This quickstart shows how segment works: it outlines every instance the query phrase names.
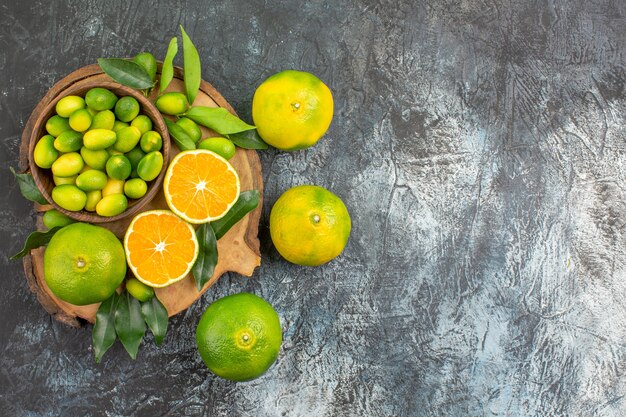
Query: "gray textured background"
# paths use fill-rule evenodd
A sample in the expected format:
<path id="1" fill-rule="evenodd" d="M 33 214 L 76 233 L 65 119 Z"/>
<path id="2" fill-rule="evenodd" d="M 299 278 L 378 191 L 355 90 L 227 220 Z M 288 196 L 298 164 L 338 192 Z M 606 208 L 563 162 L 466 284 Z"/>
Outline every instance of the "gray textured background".
<path id="1" fill-rule="evenodd" d="M 619 416 L 626 416 L 626 318 L 625 79 L 626 3 L 620 0 L 502 1 L 234 1 L 18 1 L 0 0 L 0 91 L 2 275 L 0 303 L 0 416 L 15 416 Z M 17 165 L 21 129 L 38 100 L 60 77 L 101 57 L 127 56 L 148 49 L 160 58 L 182 23 L 202 54 L 204 76 L 249 121 L 252 93 L 262 80 L 278 70 L 293 68 L 315 72 L 335 94 L 335 117 L 327 136 L 314 148 L 294 153 L 261 151 L 266 198 L 260 231 L 263 262 L 252 279 L 227 274 L 194 307 L 173 319 L 164 345 L 157 349 L 150 337 L 132 362 L 118 343 L 98 366 L 92 360 L 90 327 L 73 329 L 53 321 L 27 289 L 20 263 L 9 261 L 36 223 L 31 204 L 22 199 L 8 168 Z M 277 363 L 262 379 L 236 384 L 215 378 L 204 367 L 195 349 L 194 330 L 202 311 L 216 298 L 245 290 L 260 294 L 274 305 L 283 321 L 284 343 Z M 325 186 L 344 199 L 353 217 L 353 232 L 344 255 L 323 267 L 309 268 L 291 265 L 281 259 L 269 240 L 267 222 L 271 205 L 285 189 L 305 182 Z"/>

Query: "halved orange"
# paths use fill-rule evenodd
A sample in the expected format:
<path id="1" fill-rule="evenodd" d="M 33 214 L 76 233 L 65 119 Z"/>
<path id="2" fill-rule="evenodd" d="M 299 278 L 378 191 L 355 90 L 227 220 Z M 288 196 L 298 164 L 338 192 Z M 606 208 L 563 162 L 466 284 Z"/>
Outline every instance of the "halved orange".
<path id="1" fill-rule="evenodd" d="M 179 152 L 170 163 L 165 176 L 163 187 L 166 200 L 169 207 L 172 211 L 188 222 L 195 224 L 200 224 L 216 220 L 224 216 L 238 199 L 240 192 L 240 182 L 236 171 L 228 161 L 212 151 L 201 149 Z"/>
<path id="2" fill-rule="evenodd" d="M 199 244 L 193 227 L 169 210 L 153 210 L 140 213 L 133 219 L 128 228 L 124 240 L 124 247 L 128 265 L 138 280 L 149 286 L 158 288 L 167 286 L 185 278 L 190 271 L 199 253 Z"/>

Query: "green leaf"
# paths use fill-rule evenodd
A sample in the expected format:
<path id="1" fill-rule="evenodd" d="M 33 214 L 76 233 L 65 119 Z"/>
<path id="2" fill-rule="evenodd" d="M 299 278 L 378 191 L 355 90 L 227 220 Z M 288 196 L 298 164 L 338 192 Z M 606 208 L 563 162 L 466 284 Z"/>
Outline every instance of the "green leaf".
<path id="1" fill-rule="evenodd" d="M 266 149 L 270 146 L 263 141 L 261 137 L 258 134 L 257 129 L 226 135 L 233 143 L 241 148 L 248 149 Z"/>
<path id="2" fill-rule="evenodd" d="M 201 291 L 204 286 L 210 279 L 213 274 L 218 258 L 217 240 L 213 229 L 210 224 L 206 223 L 200 226 L 196 232 L 199 244 L 199 254 L 197 259 L 192 268 L 192 272 L 198 291 Z"/>
<path id="3" fill-rule="evenodd" d="M 61 229 L 64 226 L 57 226 L 45 232 L 41 232 L 37 231 L 31 233 L 27 238 L 24 245 L 23 249 L 19 252 L 9 259 L 14 260 L 22 258 L 32 250 L 44 245 L 48 244 L 51 239 L 57 231 Z"/>
<path id="4" fill-rule="evenodd" d="M 170 135 L 176 144 L 178 148 L 182 151 L 187 150 L 191 150 L 196 149 L 196 145 L 192 139 L 183 128 L 167 119 L 164 119 L 168 129 Z"/>
<path id="5" fill-rule="evenodd" d="M 255 126 L 246 123 L 237 117 L 231 114 L 227 109 L 220 107 L 216 107 L 194 106 L 189 109 L 185 115 L 187 117 L 195 122 L 211 129 L 222 135 L 227 135 L 245 131 L 255 129 Z"/>
<path id="6" fill-rule="evenodd" d="M 153 334 L 157 345 L 161 345 L 167 331 L 168 321 L 168 314 L 167 310 L 156 296 L 141 304 L 141 310 L 143 318 Z"/>
<path id="7" fill-rule="evenodd" d="M 10 167 L 10 171 L 12 172 L 16 179 L 18 183 L 22 196 L 27 199 L 31 201 L 36 202 L 40 204 L 48 204 L 48 203 L 39 190 L 33 179 L 32 175 L 29 173 L 18 174 L 13 167 Z"/>
<path id="8" fill-rule="evenodd" d="M 167 51 L 162 67 L 161 71 L 160 86 L 160 90 L 161 94 L 168 86 L 173 78 L 174 69 L 173 68 L 173 61 L 178 51 L 178 45 L 177 38 L 173 37 L 170 42 Z"/>
<path id="9" fill-rule="evenodd" d="M 137 352 L 146 330 L 146 324 L 141 312 L 141 307 L 140 302 L 133 297 L 125 290 L 121 295 L 115 313 L 115 330 L 120 340 L 132 359 L 136 358 Z"/>
<path id="10" fill-rule="evenodd" d="M 152 82 L 150 76 L 143 67 L 132 61 L 126 59 L 114 58 L 99 58 L 97 61 L 104 72 L 117 82 L 126 86 L 137 89 L 147 89 L 152 87 Z"/>
<path id="11" fill-rule="evenodd" d="M 184 74 L 184 83 L 187 96 L 189 103 L 193 104 L 199 89 L 201 80 L 201 67 L 199 55 L 195 46 L 181 25 L 180 27 L 183 40 Z"/>
<path id="12" fill-rule="evenodd" d="M 215 232 L 215 236 L 218 240 L 226 234 L 230 228 L 244 217 L 248 213 L 255 209 L 259 203 L 259 194 L 258 190 L 243 191 L 236 202 L 227 213 L 224 217 L 210 223 L 212 228 Z"/>
<path id="13" fill-rule="evenodd" d="M 96 314 L 96 320 L 92 332 L 92 342 L 96 363 L 99 363 L 101 359 L 106 352 L 114 343 L 116 339 L 115 323 L 115 312 L 119 297 L 116 291 L 113 295 L 103 302 L 101 304 Z"/>

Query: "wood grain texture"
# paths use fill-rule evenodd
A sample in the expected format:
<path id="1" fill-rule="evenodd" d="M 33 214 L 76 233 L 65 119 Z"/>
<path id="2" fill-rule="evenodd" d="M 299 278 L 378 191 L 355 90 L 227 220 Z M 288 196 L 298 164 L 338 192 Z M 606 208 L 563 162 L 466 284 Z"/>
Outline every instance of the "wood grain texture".
<path id="1" fill-rule="evenodd" d="M 421 416 L 620 417 L 626 414 L 626 206 L 624 175 L 626 171 L 625 8 L 623 0 L 561 1 L 400 0 L 291 2 L 286 0 L 211 2 L 189 0 L 179 4 L 163 1 L 58 2 L 33 8 L 21 2 L 7 4 L 0 14 L 1 70 L 10 80 L 0 86 L 3 185 L 2 220 L 5 253 L 15 253 L 34 224 L 30 203 L 22 202 L 7 170 L 16 163 L 19 132 L 38 98 L 62 75 L 99 57 L 125 56 L 146 49 L 161 57 L 181 23 L 199 48 L 204 78 L 211 81 L 247 122 L 254 88 L 272 73 L 289 67 L 313 72 L 332 88 L 336 113 L 327 135 L 312 149 L 291 153 L 261 151 L 265 199 L 259 231 L 262 264 L 251 280 L 227 273 L 188 311 L 174 318 L 162 348 L 147 339 L 134 362 L 117 343 L 98 366 L 91 360 L 89 328 L 75 330 L 49 319 L 26 288 L 19 266 L 4 260 L 8 273 L 0 293 L 1 335 L 0 409 L 7 415 L 156 416 Z M 277 308 L 285 335 L 278 361 L 260 380 L 235 384 L 213 377 L 203 366 L 194 343 L 195 326 L 205 308 L 217 298 L 242 291 L 256 292 Z M 272 246 L 267 227 L 270 208 L 284 190 L 306 182 L 325 186 L 343 199 L 353 217 L 353 232 L 343 256 L 320 268 L 303 268 L 285 263 Z"/>

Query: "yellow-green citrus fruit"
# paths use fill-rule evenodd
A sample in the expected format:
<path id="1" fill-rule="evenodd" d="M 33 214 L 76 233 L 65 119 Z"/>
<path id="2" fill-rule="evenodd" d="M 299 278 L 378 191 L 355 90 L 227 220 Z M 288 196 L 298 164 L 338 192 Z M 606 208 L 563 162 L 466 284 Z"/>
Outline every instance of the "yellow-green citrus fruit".
<path id="1" fill-rule="evenodd" d="M 140 146 L 142 150 L 146 153 L 152 152 L 153 151 L 157 151 L 161 150 L 162 146 L 162 139 L 161 135 L 157 132 L 152 130 L 145 133 L 141 136 L 140 142 Z"/>
<path id="2" fill-rule="evenodd" d="M 159 174 L 163 166 L 163 155 L 158 151 L 154 151 L 145 155 L 139 162 L 137 168 L 137 172 L 140 178 L 146 181 L 151 181 L 155 179 Z"/>
<path id="3" fill-rule="evenodd" d="M 70 177 L 75 175 L 79 173 L 84 167 L 84 163 L 82 158 L 79 153 L 75 152 L 70 152 L 59 156 L 54 162 L 51 167 L 53 175 L 61 177 Z"/>
<path id="4" fill-rule="evenodd" d="M 49 229 L 60 226 L 63 227 L 75 222 L 76 221 L 55 209 L 50 209 L 43 214 L 42 219 L 44 226 Z"/>
<path id="5" fill-rule="evenodd" d="M 79 175 L 76 179 L 75 183 L 77 187 L 86 192 L 90 191 L 101 190 L 106 184 L 108 179 L 105 173 L 101 171 L 93 169 L 88 169 Z"/>
<path id="6" fill-rule="evenodd" d="M 141 131 L 136 127 L 132 126 L 128 126 L 120 129 L 116 132 L 117 139 L 113 147 L 116 150 L 124 153 L 128 152 L 134 148 L 138 144 L 141 137 Z"/>
<path id="7" fill-rule="evenodd" d="M 133 61 L 143 68 L 150 77 L 153 83 L 156 80 L 157 64 L 155 57 L 151 53 L 147 52 L 143 52 L 136 55 L 133 59 Z"/>
<path id="8" fill-rule="evenodd" d="M 52 292 L 62 300 L 75 305 L 87 305 L 103 301 L 110 297 L 117 288 L 123 281 L 126 274 L 126 264 L 123 246 L 113 233 L 105 228 L 84 223 L 73 223 L 59 230 L 51 239 L 44 253 L 44 275 L 46 283 Z"/>
<path id="9" fill-rule="evenodd" d="M 102 197 L 106 197 L 106 196 L 114 194 L 123 194 L 125 181 L 112 178 L 108 178 L 106 186 L 102 190 Z"/>
<path id="10" fill-rule="evenodd" d="M 141 146 L 137 146 L 125 154 L 125 155 L 129 160 L 134 171 L 136 169 L 139 162 L 145 155 L 144 151 L 139 147 Z"/>
<path id="11" fill-rule="evenodd" d="M 54 187 L 52 191 L 52 200 L 61 207 L 69 211 L 79 211 L 83 209 L 86 203 L 86 194 L 76 186 L 71 184 L 67 184 L 63 185 L 59 185 Z"/>
<path id="12" fill-rule="evenodd" d="M 322 81 L 312 74 L 300 71 L 288 70 L 277 73 L 266 80 L 257 88 L 253 97 L 252 108 L 252 116 L 259 135 L 269 144 L 279 149 L 290 151 L 309 147 L 315 144 L 322 137 L 329 127 L 333 116 L 334 106 L 331 91 Z"/>
<path id="13" fill-rule="evenodd" d="M 91 115 L 92 119 L 93 119 L 93 118 L 98 112 L 98 111 L 90 107 L 88 107 L 86 108 L 90 115 Z"/>
<path id="14" fill-rule="evenodd" d="M 95 212 L 97 204 L 102 198 L 102 191 L 100 190 L 93 190 L 95 191 L 90 191 L 86 193 L 87 199 L 86 198 L 86 203 L 84 209 L 91 212 Z"/>
<path id="15" fill-rule="evenodd" d="M 112 155 L 108 160 L 106 164 L 106 171 L 109 177 L 120 180 L 123 180 L 129 177 L 132 170 L 131 162 L 123 155 Z"/>
<path id="16" fill-rule="evenodd" d="M 200 141 L 202 134 L 200 127 L 192 120 L 186 117 L 182 117 L 175 123 L 179 126 L 187 133 L 194 143 Z"/>
<path id="17" fill-rule="evenodd" d="M 69 118 L 72 113 L 77 110 L 85 108 L 85 102 L 83 98 L 75 95 L 71 95 L 62 98 L 58 101 L 55 108 L 58 115 L 65 118 Z"/>
<path id="18" fill-rule="evenodd" d="M 58 151 L 63 153 L 72 152 L 78 151 L 82 146 L 82 134 L 78 132 L 71 130 L 63 132 L 58 136 L 54 142 L 54 146 Z"/>
<path id="19" fill-rule="evenodd" d="M 205 364 L 211 372 L 223 378 L 235 381 L 247 381 L 263 375 L 277 359 L 282 341 L 282 331 L 278 315 L 270 304 L 258 296 L 248 293 L 240 293 L 221 298 L 209 306 L 201 317 L 196 330 L 196 340 L 199 352 Z"/>
<path id="20" fill-rule="evenodd" d="M 53 136 L 56 137 L 63 132 L 70 129 L 69 120 L 58 115 L 54 115 L 48 119 L 45 126 L 48 133 Z"/>
<path id="21" fill-rule="evenodd" d="M 83 137 L 83 142 L 85 147 L 91 150 L 98 150 L 105 149 L 109 147 L 114 144 L 117 138 L 116 133 L 111 130 L 105 129 L 93 129 L 86 132 Z"/>
<path id="22" fill-rule="evenodd" d="M 72 113 L 69 118 L 69 123 L 71 128 L 75 131 L 79 132 L 83 132 L 87 130 L 90 126 L 92 122 L 92 116 L 87 109 L 79 109 Z"/>
<path id="23" fill-rule="evenodd" d="M 80 153 L 86 165 L 91 168 L 103 171 L 105 170 L 106 163 L 109 157 L 108 153 L 105 149 L 97 150 L 92 150 L 87 148 L 83 146 L 80 150 Z"/>
<path id="24" fill-rule="evenodd" d="M 114 124 L 111 130 L 112 130 L 115 132 L 117 132 L 122 129 L 129 126 L 129 123 L 124 122 L 117 120 L 115 120 Z"/>
<path id="25" fill-rule="evenodd" d="M 38 141 L 34 149 L 33 154 L 33 159 L 36 165 L 42 168 L 50 168 L 59 155 L 58 150 L 54 146 L 55 137 L 51 135 L 45 135 Z"/>
<path id="26" fill-rule="evenodd" d="M 101 216 L 110 217 L 120 214 L 126 210 L 128 206 L 128 202 L 126 196 L 123 194 L 112 194 L 103 197 L 96 205 L 96 213 Z"/>
<path id="27" fill-rule="evenodd" d="M 100 111 L 113 109 L 118 99 L 114 93 L 107 89 L 99 87 L 96 87 L 91 89 L 86 93 L 85 98 L 86 105 L 95 110 Z"/>
<path id="28" fill-rule="evenodd" d="M 142 135 L 146 132 L 152 129 L 153 125 L 152 121 L 151 120 L 148 116 L 144 115 L 138 115 L 135 119 L 134 118 L 130 124 L 130 125 L 135 127 L 139 129 L 139 130 Z"/>
<path id="29" fill-rule="evenodd" d="M 147 183 L 140 178 L 135 178 L 129 180 L 125 182 L 124 187 L 124 193 L 128 198 L 137 199 L 141 198 L 146 194 L 147 190 Z"/>
<path id="30" fill-rule="evenodd" d="M 130 96 L 126 96 L 119 99 L 115 105 L 114 113 L 119 120 L 123 122 L 130 122 L 139 114 L 140 108 L 138 101 L 134 97 Z"/>
<path id="31" fill-rule="evenodd" d="M 140 281 L 135 278 L 131 278 L 126 281 L 126 288 L 129 294 L 139 301 L 141 302 L 145 302 L 153 298 L 155 295 L 154 289 L 151 287 L 146 285 Z"/>
<path id="32" fill-rule="evenodd" d="M 93 116 L 92 121 L 90 128 L 91 130 L 100 129 L 113 130 L 114 125 L 116 121 L 115 118 L 115 114 L 110 110 L 104 110 L 97 113 Z"/>
<path id="33" fill-rule="evenodd" d="M 168 92 L 158 97 L 155 104 L 158 110 L 162 113 L 169 115 L 178 115 L 183 113 L 187 111 L 189 104 L 187 98 L 183 93 L 175 92 Z"/>
<path id="34" fill-rule="evenodd" d="M 315 266 L 325 263 L 338 256 L 343 250 L 348 240 L 351 229 L 351 220 L 346 207 L 339 197 L 322 187 L 309 185 L 302 185 L 290 189 L 280 196 L 272 208 L 270 215 L 270 232 L 271 238 L 277 250 L 287 260 L 298 265 Z"/>
<path id="35" fill-rule="evenodd" d="M 75 179 L 77 178 L 77 174 L 69 177 L 62 177 L 53 175 L 53 181 L 55 185 L 62 185 L 69 184 L 74 185 L 75 183 Z"/>
<path id="36" fill-rule="evenodd" d="M 232 141 L 226 138 L 222 137 L 213 137 L 204 139 L 198 144 L 198 148 L 201 149 L 211 150 L 224 158 L 228 160 L 235 154 L 236 148 Z"/>

